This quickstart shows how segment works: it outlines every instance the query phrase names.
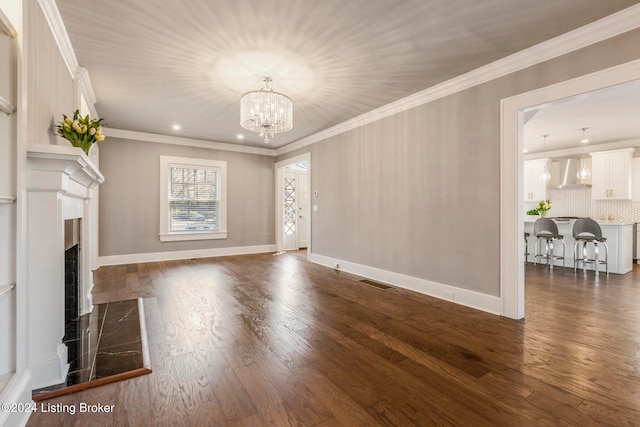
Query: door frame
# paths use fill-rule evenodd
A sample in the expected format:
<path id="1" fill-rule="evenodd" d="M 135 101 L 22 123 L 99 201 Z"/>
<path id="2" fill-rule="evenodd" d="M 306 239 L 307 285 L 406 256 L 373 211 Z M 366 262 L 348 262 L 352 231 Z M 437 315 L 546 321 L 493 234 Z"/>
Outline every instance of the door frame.
<path id="1" fill-rule="evenodd" d="M 640 60 L 635 60 L 630 62 L 548 86 L 501 100 L 500 167 L 500 284 L 501 315 L 515 319 L 523 319 L 525 314 L 524 281 L 524 241 L 522 237 L 524 232 L 523 185 L 524 180 L 523 173 L 524 157 L 522 152 L 524 135 L 524 110 L 528 108 L 612 86 L 640 79 Z"/>
<path id="2" fill-rule="evenodd" d="M 312 183 L 311 174 L 311 152 L 307 152 L 275 163 L 275 225 L 276 251 L 281 252 L 283 249 L 283 223 L 282 225 L 284 191 L 280 184 L 284 177 L 284 171 L 287 166 L 298 163 L 306 162 L 308 166 L 307 172 L 308 176 L 309 194 L 310 196 Z M 313 211 L 310 209 L 307 253 L 308 260 L 312 251 L 312 229 Z"/>

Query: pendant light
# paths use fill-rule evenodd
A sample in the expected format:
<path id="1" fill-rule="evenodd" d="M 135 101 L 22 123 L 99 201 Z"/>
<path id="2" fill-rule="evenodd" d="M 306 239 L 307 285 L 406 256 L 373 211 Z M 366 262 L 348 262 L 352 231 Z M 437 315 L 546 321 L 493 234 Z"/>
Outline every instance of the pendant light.
<path id="1" fill-rule="evenodd" d="M 585 133 L 588 128 L 589 127 L 586 127 L 582 128 L 582 138 L 580 142 L 584 144 L 589 142 L 588 138 L 586 137 L 586 133 Z"/>
<path id="2" fill-rule="evenodd" d="M 544 170 L 542 174 L 539 178 L 541 181 L 545 183 L 545 184 L 549 182 L 551 178 L 551 175 L 547 167 L 546 150 L 546 138 L 550 135 L 543 135 L 543 146 L 545 162 L 544 166 Z"/>
<path id="3" fill-rule="evenodd" d="M 581 166 L 576 175 L 578 179 L 583 181 L 588 179 L 591 178 L 591 171 L 587 168 L 586 164 L 585 159 L 581 159 Z M 581 143 L 585 144 L 589 142 L 589 141 L 586 137 L 585 133 L 588 128 L 584 127 L 586 128 L 582 128 L 582 136 Z"/>

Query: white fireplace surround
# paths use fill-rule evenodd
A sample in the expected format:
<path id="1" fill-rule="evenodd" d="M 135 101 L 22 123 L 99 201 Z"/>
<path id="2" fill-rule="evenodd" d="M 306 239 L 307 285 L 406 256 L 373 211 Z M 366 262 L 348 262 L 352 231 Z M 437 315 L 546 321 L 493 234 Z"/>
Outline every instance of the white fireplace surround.
<path id="1" fill-rule="evenodd" d="M 64 335 L 64 220 L 81 218 L 81 248 L 79 286 L 79 300 L 80 314 L 89 313 L 92 308 L 91 290 L 93 285 L 92 270 L 97 267 L 97 199 L 95 195 L 97 185 L 104 182 L 104 176 L 80 148 L 40 144 L 29 144 L 27 151 L 27 225 L 29 327 L 29 364 L 32 374 L 32 388 L 36 389 L 64 382 L 68 371 L 67 348 L 62 342 Z"/>

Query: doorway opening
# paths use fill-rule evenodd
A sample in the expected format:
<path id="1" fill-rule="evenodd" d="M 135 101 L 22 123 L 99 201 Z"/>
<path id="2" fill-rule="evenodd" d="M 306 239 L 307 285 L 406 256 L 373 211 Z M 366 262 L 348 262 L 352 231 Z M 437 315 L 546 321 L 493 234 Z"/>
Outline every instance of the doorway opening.
<path id="1" fill-rule="evenodd" d="M 311 165 L 310 152 L 302 155 L 291 158 L 276 163 L 276 176 L 275 187 L 276 199 L 275 203 L 276 209 L 276 248 L 277 252 L 297 250 L 307 248 L 307 257 L 311 251 L 311 212 L 310 181 Z"/>
<path id="2" fill-rule="evenodd" d="M 502 316 L 518 319 L 524 318 L 524 241 L 522 237 L 524 232 L 524 212 L 522 200 L 524 200 L 524 159 L 523 155 L 525 112 L 528 109 L 565 98 L 583 94 L 608 87 L 640 79 L 640 59 L 631 62 L 508 98 L 501 100 L 501 150 L 500 185 L 501 190 L 500 223 L 500 296 L 502 304 Z"/>

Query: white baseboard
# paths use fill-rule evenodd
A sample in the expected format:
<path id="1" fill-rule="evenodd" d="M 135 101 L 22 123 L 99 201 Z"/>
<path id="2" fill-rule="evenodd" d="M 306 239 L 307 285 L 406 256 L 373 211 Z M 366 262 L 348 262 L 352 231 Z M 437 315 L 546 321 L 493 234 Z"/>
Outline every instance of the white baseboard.
<path id="1" fill-rule="evenodd" d="M 130 264 L 188 259 L 227 256 L 274 252 L 276 249 L 275 245 L 244 246 L 242 247 L 216 248 L 181 251 L 159 252 L 151 253 L 129 254 L 124 255 L 102 256 L 98 257 L 98 262 L 99 266 Z"/>
<path id="2" fill-rule="evenodd" d="M 33 405 L 31 398 L 31 374 L 29 370 L 25 370 L 22 372 L 15 374 L 3 390 L 0 391 L 0 403 L 19 404 L 23 407 Z M 0 409 L 0 426 L 25 426 L 31 414 L 31 411 L 5 412 Z"/>
<path id="3" fill-rule="evenodd" d="M 31 385 L 34 390 L 55 385 L 65 383 L 69 367 L 68 361 L 67 346 L 60 342 L 57 347 L 57 352 L 35 357 L 30 360 L 30 369 L 32 377 Z"/>
<path id="4" fill-rule="evenodd" d="M 335 269 L 336 262 L 339 266 L 339 270 L 413 291 L 490 313 L 501 315 L 501 298 L 455 287 L 398 273 L 393 272 L 312 253 L 309 257 L 309 261 Z"/>

